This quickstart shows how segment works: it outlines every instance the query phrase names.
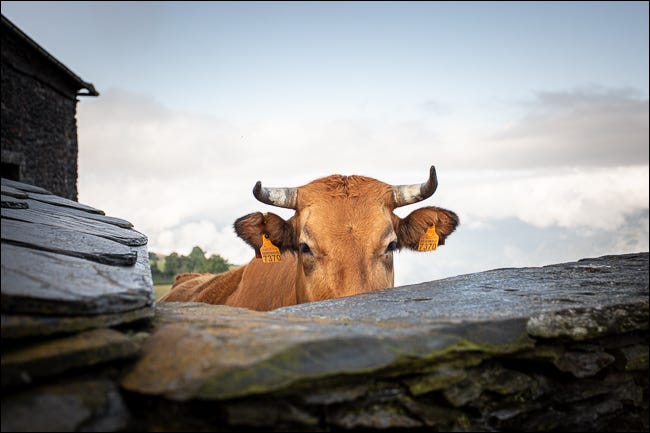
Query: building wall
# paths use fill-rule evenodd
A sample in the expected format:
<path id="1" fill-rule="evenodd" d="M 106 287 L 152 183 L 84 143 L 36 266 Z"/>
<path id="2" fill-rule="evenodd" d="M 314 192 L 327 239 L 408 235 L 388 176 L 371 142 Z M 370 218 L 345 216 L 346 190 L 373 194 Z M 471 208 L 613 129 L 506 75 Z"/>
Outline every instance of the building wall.
<path id="1" fill-rule="evenodd" d="M 77 86 L 62 74 L 59 70 L 18 38 L 3 29 L 2 40 L 1 92 L 2 98 L 1 121 L 2 165 L 2 176 L 43 187 L 55 194 L 77 201 L 77 157 L 78 151 L 76 121 L 76 101 Z"/>

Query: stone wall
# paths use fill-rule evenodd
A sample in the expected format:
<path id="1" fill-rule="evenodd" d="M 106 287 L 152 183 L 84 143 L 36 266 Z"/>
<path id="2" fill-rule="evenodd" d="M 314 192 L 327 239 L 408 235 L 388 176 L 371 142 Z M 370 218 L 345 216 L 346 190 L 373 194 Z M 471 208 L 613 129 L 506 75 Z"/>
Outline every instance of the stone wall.
<path id="1" fill-rule="evenodd" d="M 26 327 L 3 320 L 2 396 L 2 430 L 58 430 L 225 431 L 277 430 L 322 431 L 361 429 L 493 431 L 648 431 L 648 253 L 601 257 L 539 268 L 500 269 L 351 297 L 278 309 L 268 313 L 197 303 L 158 303 L 154 318 L 79 332 L 64 332 L 48 336 L 20 338 L 16 330 Z"/>
<path id="2" fill-rule="evenodd" d="M 78 151 L 76 121 L 76 96 L 80 84 L 70 77 L 69 71 L 62 70 L 63 66 L 47 58 L 15 32 L 3 16 L 2 35 L 1 93 L 2 97 L 1 127 L 2 161 L 3 177 L 41 186 L 57 195 L 77 201 L 77 157 Z"/>

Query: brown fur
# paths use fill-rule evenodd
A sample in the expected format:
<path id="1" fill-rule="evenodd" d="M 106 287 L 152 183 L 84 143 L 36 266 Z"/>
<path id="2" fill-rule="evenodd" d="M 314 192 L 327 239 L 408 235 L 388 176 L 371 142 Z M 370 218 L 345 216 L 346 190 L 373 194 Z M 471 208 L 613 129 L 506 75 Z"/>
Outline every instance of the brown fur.
<path id="1" fill-rule="evenodd" d="M 237 288 L 241 280 L 245 270 L 245 266 L 240 267 L 221 274 L 197 273 L 185 273 L 177 275 L 172 286 L 172 290 L 160 299 L 161 302 L 182 302 L 189 301 L 204 302 L 212 304 L 224 304 L 228 298 Z"/>
<path id="2" fill-rule="evenodd" d="M 417 209 L 402 220 L 393 213 L 393 191 L 392 186 L 367 177 L 333 175 L 312 182 L 298 189 L 298 202 L 295 215 L 287 221 L 272 213 L 252 213 L 235 221 L 235 232 L 259 253 L 263 236 L 267 236 L 283 253 L 282 263 L 265 264 L 257 257 L 247 265 L 224 274 L 182 274 L 177 277 L 171 292 L 160 301 L 195 301 L 249 308 L 263 311 L 294 304 L 362 293 L 394 286 L 393 253 L 389 246 L 396 244 L 398 248 L 417 249 L 420 238 L 432 224 L 436 225 L 440 246 L 456 227 L 459 221 L 455 213 L 441 208 L 429 207 Z"/>
<path id="3" fill-rule="evenodd" d="M 171 291 L 160 299 L 160 302 L 185 302 L 189 301 L 213 304 L 220 304 L 262 311 L 266 311 L 288 305 L 296 305 L 294 285 L 295 281 L 296 257 L 291 253 L 284 253 L 281 262 L 270 266 L 255 258 L 248 264 L 222 274 L 192 273 L 180 274 L 176 277 Z"/>
<path id="4" fill-rule="evenodd" d="M 226 300 L 225 304 L 230 306 L 241 307 L 262 311 L 266 311 L 284 306 L 296 304 L 295 286 L 296 264 L 296 255 L 289 252 L 282 255 L 282 261 L 278 263 L 266 264 L 260 259 L 255 258 L 247 265 L 241 281 L 235 292 Z"/>
<path id="5" fill-rule="evenodd" d="M 396 224 L 401 247 L 416 250 L 418 246 L 420 238 L 432 224 L 435 224 L 437 233 L 439 237 L 438 245 L 444 245 L 446 239 L 455 229 L 459 223 L 458 216 L 453 212 L 437 207 L 425 207 L 414 211 Z"/>

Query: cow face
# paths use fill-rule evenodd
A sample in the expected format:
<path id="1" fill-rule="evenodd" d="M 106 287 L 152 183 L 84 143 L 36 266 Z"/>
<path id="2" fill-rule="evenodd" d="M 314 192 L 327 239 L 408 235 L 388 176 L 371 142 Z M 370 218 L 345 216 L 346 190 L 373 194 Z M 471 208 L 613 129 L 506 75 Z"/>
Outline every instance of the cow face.
<path id="1" fill-rule="evenodd" d="M 434 193 L 437 183 L 433 166 L 429 181 L 419 185 L 404 185 L 396 187 L 367 177 L 333 175 L 294 189 L 265 189 L 258 183 L 254 191 L 255 196 L 263 202 L 295 209 L 295 215 L 287 221 L 272 213 L 254 213 L 238 219 L 235 224 L 236 233 L 259 252 L 263 235 L 284 252 L 297 255 L 296 284 L 297 301 L 301 303 L 358 294 L 394 286 L 393 253 L 402 248 L 417 249 L 421 237 L 434 225 L 441 246 L 459 223 L 455 213 L 441 208 L 427 207 L 417 209 L 402 220 L 393 213 L 395 207 L 419 201 Z"/>

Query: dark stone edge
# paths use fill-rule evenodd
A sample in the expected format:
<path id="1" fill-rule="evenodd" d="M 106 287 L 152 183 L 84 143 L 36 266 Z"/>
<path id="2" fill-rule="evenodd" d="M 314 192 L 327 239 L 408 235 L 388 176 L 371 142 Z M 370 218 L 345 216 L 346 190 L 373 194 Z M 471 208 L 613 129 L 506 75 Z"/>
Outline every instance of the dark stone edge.
<path id="1" fill-rule="evenodd" d="M 99 299 L 85 299 L 73 301 L 54 299 L 35 298 L 26 296 L 8 295 L 2 294 L 1 297 L 2 312 L 11 314 L 18 313 L 42 315 L 65 315 L 69 314 L 74 316 L 87 315 L 88 317 L 100 314 L 106 314 L 108 309 L 112 310 L 109 314 L 117 314 L 147 307 L 152 307 L 154 302 L 154 295 L 149 293 L 146 295 L 151 299 L 143 300 L 142 296 L 133 295 L 127 292 L 121 292 L 114 294 L 106 295 Z"/>
<path id="2" fill-rule="evenodd" d="M 93 316 L 67 316 L 12 314 L 3 313 L 0 317 L 2 335 L 2 339 L 16 339 L 41 336 L 48 336 L 58 334 L 76 332 L 97 328 L 110 327 L 145 319 L 152 319 L 155 315 L 154 305 L 116 314 L 100 314 Z"/>

